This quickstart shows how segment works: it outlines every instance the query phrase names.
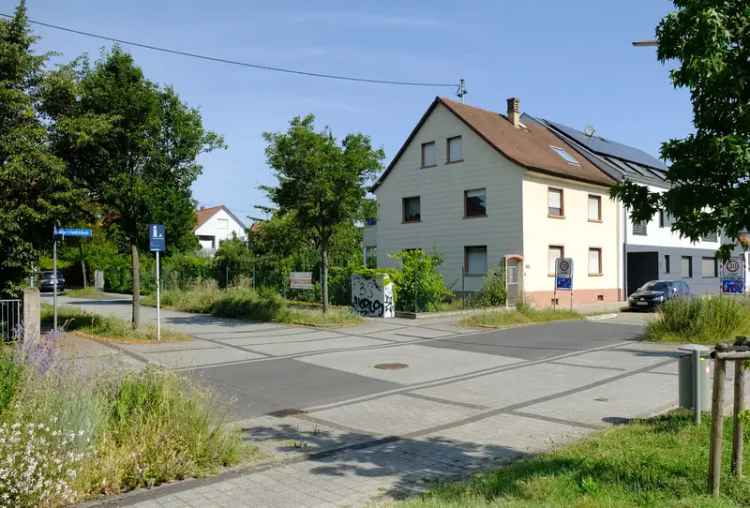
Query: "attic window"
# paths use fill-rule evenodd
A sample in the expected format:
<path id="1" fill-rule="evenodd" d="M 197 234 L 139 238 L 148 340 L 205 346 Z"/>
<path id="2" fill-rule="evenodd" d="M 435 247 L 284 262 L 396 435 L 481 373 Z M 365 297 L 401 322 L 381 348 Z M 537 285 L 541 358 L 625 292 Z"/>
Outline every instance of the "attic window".
<path id="1" fill-rule="evenodd" d="M 551 149 L 570 165 L 575 166 L 580 166 L 580 163 L 571 155 L 564 149 L 560 147 L 549 145 Z"/>

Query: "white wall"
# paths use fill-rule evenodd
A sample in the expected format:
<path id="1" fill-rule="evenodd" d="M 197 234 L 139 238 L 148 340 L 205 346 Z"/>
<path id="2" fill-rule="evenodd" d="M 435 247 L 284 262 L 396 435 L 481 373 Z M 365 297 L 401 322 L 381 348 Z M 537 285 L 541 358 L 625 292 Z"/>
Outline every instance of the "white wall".
<path id="1" fill-rule="evenodd" d="M 647 225 L 647 235 L 633 235 L 633 224 L 628 212 L 626 213 L 625 222 L 626 231 L 625 232 L 627 245 L 638 245 L 677 248 L 693 248 L 700 249 L 715 250 L 720 247 L 720 242 L 714 242 L 700 241 L 693 243 L 688 238 L 681 238 L 678 232 L 672 232 L 670 227 L 659 228 L 659 214 L 657 213 Z M 654 186 L 648 186 L 649 192 L 664 192 L 666 189 Z"/>
<path id="2" fill-rule="evenodd" d="M 574 260 L 574 289 L 579 290 L 618 290 L 620 246 L 618 239 L 618 204 L 608 197 L 608 187 L 589 184 L 527 172 L 523 185 L 525 292 L 551 292 L 554 287 L 554 275 L 549 273 L 548 252 L 551 245 L 564 247 L 564 255 Z M 548 191 L 549 187 L 563 189 L 564 218 L 550 217 L 548 213 Z M 588 267 L 589 248 L 600 248 L 602 255 L 602 275 L 590 275 Z M 601 221 L 590 221 L 588 214 L 588 195 L 599 196 L 601 200 Z"/>
<path id="3" fill-rule="evenodd" d="M 464 247 L 487 245 L 487 267 L 497 266 L 505 255 L 522 253 L 522 223 L 521 210 L 523 169 L 500 154 L 492 148 L 444 106 L 439 104 L 426 120 L 389 175 L 376 191 L 378 207 L 377 244 L 378 266 L 395 266 L 399 264 L 388 256 L 408 248 L 419 248 L 429 251 L 435 248 L 445 258 L 441 270 L 448 286 L 461 291 L 461 268 L 464 262 Z M 464 218 L 464 190 L 486 188 L 487 218 Z M 402 224 L 402 197 L 421 196 L 421 223 Z M 463 162 L 446 164 L 446 138 L 462 135 Z M 438 166 L 421 170 L 421 143 L 436 141 Z M 470 277 L 465 280 L 465 290 L 478 290 L 483 282 L 483 277 Z"/>
<path id="4" fill-rule="evenodd" d="M 231 239 L 233 235 L 242 240 L 246 239 L 246 235 L 244 226 L 236 221 L 231 215 L 221 208 L 208 220 L 194 231 L 195 236 L 215 236 L 215 242 L 214 248 L 218 249 L 219 245 L 222 240 Z M 206 249 L 212 248 L 209 241 L 201 241 L 201 246 Z"/>

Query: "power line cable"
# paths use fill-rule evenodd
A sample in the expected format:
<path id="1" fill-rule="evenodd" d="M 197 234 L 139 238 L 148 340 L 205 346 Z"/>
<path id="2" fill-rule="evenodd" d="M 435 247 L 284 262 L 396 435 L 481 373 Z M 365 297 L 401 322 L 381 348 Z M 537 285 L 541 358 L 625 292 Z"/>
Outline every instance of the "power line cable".
<path id="1" fill-rule="evenodd" d="M 182 56 L 215 62 L 269 71 L 321 78 L 374 84 L 425 87 L 459 87 L 459 83 L 423 82 L 376 79 L 305 71 L 261 64 L 250 63 L 167 48 L 117 38 L 62 26 L 29 19 L 29 23 L 57 30 L 121 44 Z M 11 19 L 15 16 L 4 13 L 0 13 L 0 17 Z"/>

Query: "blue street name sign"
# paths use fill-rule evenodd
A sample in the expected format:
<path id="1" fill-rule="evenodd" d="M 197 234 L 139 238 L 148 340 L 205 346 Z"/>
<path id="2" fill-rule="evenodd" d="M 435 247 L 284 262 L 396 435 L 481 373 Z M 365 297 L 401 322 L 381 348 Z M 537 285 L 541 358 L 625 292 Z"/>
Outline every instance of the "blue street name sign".
<path id="1" fill-rule="evenodd" d="M 149 224 L 149 247 L 150 251 L 155 252 L 163 252 L 166 250 L 165 231 L 165 226 L 162 224 Z"/>
<path id="2" fill-rule="evenodd" d="M 54 236 L 59 237 L 92 237 L 92 230 L 89 228 L 74 228 L 67 227 L 63 228 L 54 228 Z"/>

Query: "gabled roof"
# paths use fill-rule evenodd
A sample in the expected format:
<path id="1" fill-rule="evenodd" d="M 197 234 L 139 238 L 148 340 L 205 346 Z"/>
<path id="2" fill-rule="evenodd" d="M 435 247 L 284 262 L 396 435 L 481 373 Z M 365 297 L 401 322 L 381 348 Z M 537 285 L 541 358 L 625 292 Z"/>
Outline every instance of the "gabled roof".
<path id="1" fill-rule="evenodd" d="M 576 129 L 555 122 L 544 120 L 545 124 L 557 134 L 575 146 L 579 152 L 591 155 L 589 159 L 601 169 L 615 177 L 618 181 L 629 180 L 647 184 L 668 185 L 666 181 L 666 174 L 668 167 L 661 161 L 639 149 L 594 135 L 590 136 Z"/>
<path id="2" fill-rule="evenodd" d="M 585 158 L 575 158 L 579 164 L 570 164 L 559 155 L 552 147 L 560 148 L 572 155 L 576 153 L 566 141 L 554 133 L 544 125 L 528 115 L 522 115 L 523 128 L 515 128 L 503 114 L 467 105 L 442 97 L 437 97 L 429 107 L 385 171 L 372 187 L 373 192 L 385 180 L 427 118 L 440 103 L 444 106 L 493 148 L 509 159 L 530 170 L 581 181 L 603 185 L 612 185 L 616 181 Z"/>
<path id="3" fill-rule="evenodd" d="M 245 228 L 244 223 L 237 218 L 228 208 L 223 205 L 216 205 L 218 206 L 202 208 L 196 211 L 196 224 L 192 231 L 194 231 L 198 229 L 217 213 L 222 210 L 226 212 L 229 216 L 244 228 Z"/>

